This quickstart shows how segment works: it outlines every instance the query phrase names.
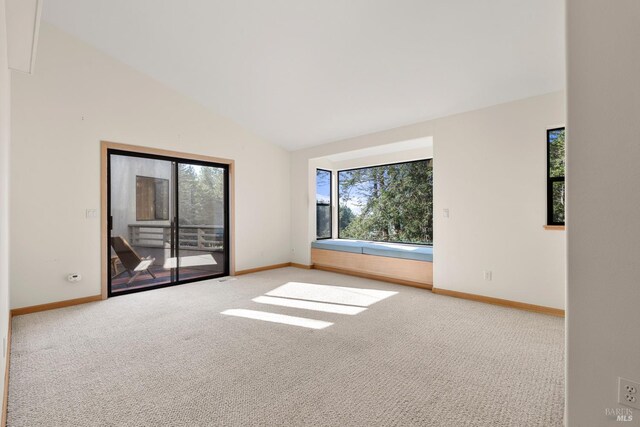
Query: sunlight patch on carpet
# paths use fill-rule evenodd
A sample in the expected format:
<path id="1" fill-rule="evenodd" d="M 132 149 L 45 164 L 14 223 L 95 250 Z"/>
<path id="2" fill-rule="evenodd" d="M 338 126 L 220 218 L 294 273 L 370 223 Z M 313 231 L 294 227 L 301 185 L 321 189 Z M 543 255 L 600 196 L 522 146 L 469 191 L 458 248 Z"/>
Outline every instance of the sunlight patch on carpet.
<path id="1" fill-rule="evenodd" d="M 305 309 L 330 313 L 352 315 L 356 315 L 367 309 L 362 307 L 351 306 L 310 301 L 284 298 L 265 296 L 261 296 L 253 299 L 252 301 L 263 304 L 267 304 L 286 307 Z"/>
<path id="2" fill-rule="evenodd" d="M 304 300 L 320 302 L 367 307 L 382 300 L 397 294 L 397 292 L 368 289 L 344 287 L 314 284 L 298 282 L 289 282 L 265 294 L 266 296 L 280 297 Z"/>
<path id="3" fill-rule="evenodd" d="M 334 323 L 299 317 L 279 314 L 260 311 L 241 309 L 228 309 L 220 313 L 226 315 L 240 317 L 290 325 L 298 326 L 313 329 L 323 329 L 334 324 Z"/>

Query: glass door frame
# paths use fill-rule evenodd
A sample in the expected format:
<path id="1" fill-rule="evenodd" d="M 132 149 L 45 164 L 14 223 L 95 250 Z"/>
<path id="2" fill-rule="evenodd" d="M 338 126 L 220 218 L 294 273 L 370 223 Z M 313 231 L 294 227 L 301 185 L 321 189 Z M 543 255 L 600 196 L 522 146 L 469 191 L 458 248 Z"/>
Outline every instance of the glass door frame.
<path id="1" fill-rule="evenodd" d="M 230 192 L 233 187 L 231 183 L 234 161 L 223 159 L 215 159 L 192 158 L 187 155 L 177 157 L 177 153 L 139 147 L 128 146 L 102 141 L 103 153 L 103 177 L 106 182 L 103 183 L 103 225 L 106 229 L 103 233 L 103 246 L 104 250 L 103 263 L 103 284 L 102 297 L 104 298 L 123 295 L 222 277 L 234 274 L 232 268 L 232 237 L 233 229 L 231 220 L 232 210 L 232 198 Z M 172 241 L 176 243 L 171 249 L 171 254 L 176 256 L 178 268 L 172 269 L 171 282 L 161 284 L 112 292 L 111 263 L 111 231 L 112 227 L 111 208 L 111 155 L 116 155 L 151 159 L 171 162 L 172 174 L 174 178 L 170 191 L 173 198 L 174 215 L 170 220 L 174 225 L 172 229 Z M 223 169 L 224 173 L 223 187 L 224 234 L 223 240 L 224 246 L 224 261 L 223 272 L 188 279 L 180 280 L 179 273 L 180 246 L 179 203 L 178 191 L 179 185 L 178 168 L 180 164 L 205 166 Z"/>

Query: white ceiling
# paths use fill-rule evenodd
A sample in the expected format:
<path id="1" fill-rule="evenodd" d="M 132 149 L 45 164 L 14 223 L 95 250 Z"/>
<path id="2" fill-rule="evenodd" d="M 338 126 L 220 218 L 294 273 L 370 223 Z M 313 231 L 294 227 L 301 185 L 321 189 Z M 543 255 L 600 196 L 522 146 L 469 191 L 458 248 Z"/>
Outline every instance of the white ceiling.
<path id="1" fill-rule="evenodd" d="M 235 121 L 268 140 L 289 149 L 297 149 L 558 90 L 564 89 L 564 2 L 555 0 L 142 0 L 44 0 L 44 19 Z"/>

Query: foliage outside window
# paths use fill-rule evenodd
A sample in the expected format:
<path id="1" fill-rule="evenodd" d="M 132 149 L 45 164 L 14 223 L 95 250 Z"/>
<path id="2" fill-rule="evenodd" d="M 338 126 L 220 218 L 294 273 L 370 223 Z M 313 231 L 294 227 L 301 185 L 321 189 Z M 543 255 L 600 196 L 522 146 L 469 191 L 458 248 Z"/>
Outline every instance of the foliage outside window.
<path id="1" fill-rule="evenodd" d="M 141 176 L 136 176 L 136 221 L 163 220 L 169 220 L 169 180 L 165 179 Z"/>
<path id="2" fill-rule="evenodd" d="M 178 183 L 179 217 L 180 225 L 211 225 L 220 226 L 224 225 L 224 169 L 213 167 L 180 163 L 178 167 Z"/>
<path id="3" fill-rule="evenodd" d="M 547 130 L 548 167 L 547 174 L 547 225 L 565 225 L 565 127 Z"/>
<path id="4" fill-rule="evenodd" d="M 331 238 L 332 219 L 331 210 L 331 171 L 319 169 L 317 169 L 316 174 L 316 235 L 317 239 L 324 239 Z"/>
<path id="5" fill-rule="evenodd" d="M 433 244 L 433 210 L 432 159 L 426 159 L 417 161 L 339 171 L 338 176 L 339 220 L 339 238 L 402 243 L 425 244 Z"/>

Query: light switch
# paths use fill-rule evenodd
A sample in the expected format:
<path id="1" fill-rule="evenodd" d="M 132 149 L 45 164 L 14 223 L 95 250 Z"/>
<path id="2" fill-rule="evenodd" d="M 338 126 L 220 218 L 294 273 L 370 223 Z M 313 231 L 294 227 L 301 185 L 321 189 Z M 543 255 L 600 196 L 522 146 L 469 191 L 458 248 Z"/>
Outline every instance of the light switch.
<path id="1" fill-rule="evenodd" d="M 93 219 L 97 218 L 97 210 L 95 209 L 86 209 L 86 218 L 89 219 Z"/>
<path id="2" fill-rule="evenodd" d="M 450 217 L 450 213 L 448 208 L 444 208 L 446 209 L 443 209 L 443 214 L 444 218 L 448 218 Z"/>

